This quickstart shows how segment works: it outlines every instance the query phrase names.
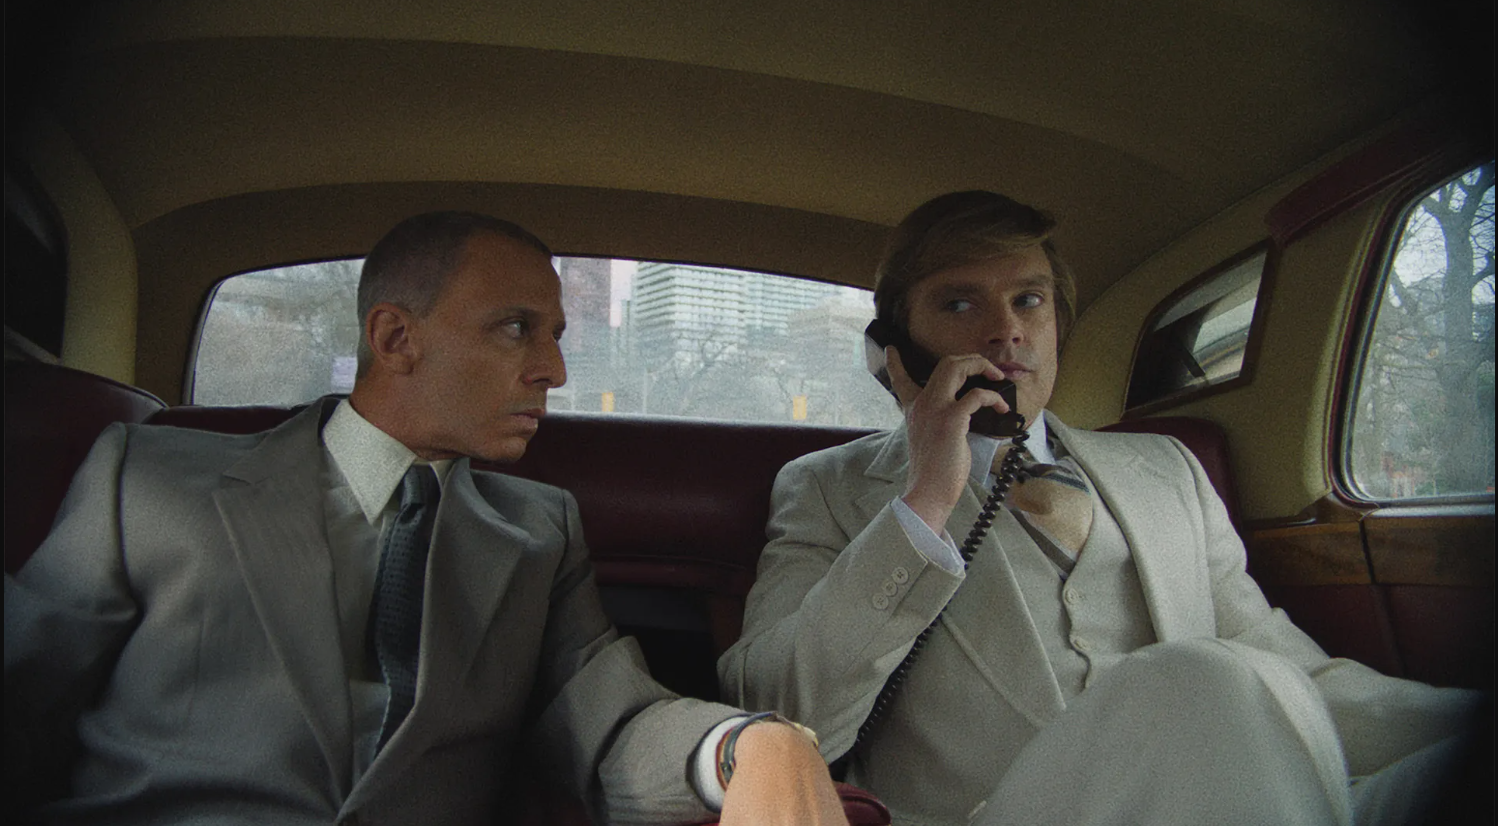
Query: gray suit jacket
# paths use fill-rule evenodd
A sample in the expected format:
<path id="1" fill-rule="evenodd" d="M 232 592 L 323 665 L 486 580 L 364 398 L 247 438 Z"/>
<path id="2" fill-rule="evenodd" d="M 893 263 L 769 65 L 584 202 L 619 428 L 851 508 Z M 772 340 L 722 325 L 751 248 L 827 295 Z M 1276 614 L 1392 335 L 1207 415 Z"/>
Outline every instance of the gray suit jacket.
<path id="1" fill-rule="evenodd" d="M 902 428 L 804 457 L 786 465 L 776 482 L 766 548 L 747 604 L 743 637 L 718 662 L 725 698 L 752 708 L 776 708 L 820 732 L 824 755 L 831 760 L 847 753 L 878 692 L 917 636 L 951 600 L 933 637 L 870 743 L 851 756 L 849 780 L 871 789 L 898 813 L 962 824 L 975 804 L 987 798 L 1015 757 L 1041 727 L 1064 711 L 1065 702 L 996 530 L 986 537 L 964 579 L 928 562 L 912 546 L 888 505 L 904 491 L 908 461 L 907 436 Z M 1330 658 L 1280 611 L 1271 608 L 1245 570 L 1244 549 L 1203 469 L 1184 445 L 1162 436 L 1074 431 L 1050 416 L 1047 424 L 1089 476 L 1128 540 L 1143 588 L 1149 615 L 1139 617 L 1161 642 L 1197 637 L 1233 639 L 1283 656 L 1314 676 L 1332 706 L 1354 773 L 1370 771 L 1458 729 L 1463 704 L 1450 705 L 1427 686 L 1385 677 L 1354 662 Z M 946 528 L 959 541 L 966 536 L 987 492 L 970 483 Z M 1379 726 L 1379 705 L 1435 722 L 1407 727 Z"/>
<path id="2" fill-rule="evenodd" d="M 689 820 L 707 814 L 686 780 L 687 759 L 705 732 L 735 710 L 675 697 L 650 679 L 634 640 L 619 638 L 601 609 L 572 496 L 553 487 L 471 469 L 466 459 L 453 466 L 439 509 L 429 563 L 416 702 L 410 715 L 357 785 L 351 785 L 351 713 L 322 508 L 320 424 L 332 407 L 326 400 L 266 435 L 236 436 L 145 426 L 113 426 L 102 435 L 77 475 L 51 535 L 5 591 L 5 661 L 7 750 L 18 722 L 75 719 L 82 752 L 72 767 L 71 796 L 46 811 L 59 820 L 126 822 L 385 823 L 495 823 L 520 749 L 529 748 L 529 767 L 570 787 L 614 823 Z"/>

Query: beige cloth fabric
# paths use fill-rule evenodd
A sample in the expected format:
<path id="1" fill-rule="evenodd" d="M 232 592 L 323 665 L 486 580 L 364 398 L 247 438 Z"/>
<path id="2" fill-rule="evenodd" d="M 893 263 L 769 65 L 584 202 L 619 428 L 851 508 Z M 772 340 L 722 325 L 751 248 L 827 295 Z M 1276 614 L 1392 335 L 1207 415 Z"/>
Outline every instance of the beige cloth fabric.
<path id="1" fill-rule="evenodd" d="M 725 699 L 752 708 L 776 708 L 819 731 L 828 758 L 847 753 L 879 690 L 918 634 L 951 601 L 909 681 L 870 742 L 850 757 L 850 778 L 878 793 L 904 823 L 965 824 L 976 806 L 989 798 L 1035 735 L 1062 717 L 1069 708 L 1006 547 L 1029 538 L 991 531 L 964 577 L 930 563 L 914 549 L 889 506 L 904 489 L 908 454 L 903 430 L 869 437 L 789 463 L 777 480 L 758 579 L 747 602 L 743 637 L 718 662 Z M 1460 730 L 1477 697 L 1385 677 L 1357 663 L 1329 657 L 1279 611 L 1270 608 L 1245 569 L 1244 549 L 1204 471 L 1179 441 L 1156 436 L 1075 431 L 1049 416 L 1048 426 L 1088 476 L 1132 550 L 1144 611 L 1122 611 L 1141 638 L 1173 643 L 1196 639 L 1223 639 L 1277 656 L 1310 679 L 1326 703 L 1353 775 L 1371 772 Z M 965 536 L 984 492 L 971 486 L 946 527 L 951 536 Z M 1129 761 L 1126 749 L 1097 759 Z M 1088 598 L 1118 599 L 1106 590 Z"/>
<path id="2" fill-rule="evenodd" d="M 1351 825 L 1351 809 L 1342 754 L 1330 714 L 1310 678 L 1280 657 L 1230 641 L 1199 638 L 1143 648 L 1103 675 L 1033 739 L 976 813 L 973 821 L 984 826 L 1090 826 L 1100 824 L 1271 824 L 1278 826 Z"/>
<path id="3" fill-rule="evenodd" d="M 1456 803 L 1450 782 L 1463 757 L 1465 742 L 1454 736 L 1425 747 L 1349 787 L 1343 756 L 1331 716 L 1318 688 L 1304 673 L 1276 655 L 1228 641 L 1202 638 L 1143 647 L 1105 673 L 1029 743 L 991 796 L 974 809 L 972 821 L 983 826 L 1084 826 L 1199 823 L 1280 826 L 1394 826 L 1428 824 L 1441 805 Z"/>
<path id="4" fill-rule="evenodd" d="M 1097 502 L 1092 532 L 1070 573 L 1064 579 L 1050 554 L 1036 546 L 1040 543 L 1005 522 L 1016 517 L 1001 513 L 1000 541 L 1031 620 L 1065 704 L 1069 707 L 1071 700 L 1131 652 L 1157 641 L 1151 624 L 1135 618 L 1148 615 L 1147 602 L 1126 540 L 1106 507 Z"/>

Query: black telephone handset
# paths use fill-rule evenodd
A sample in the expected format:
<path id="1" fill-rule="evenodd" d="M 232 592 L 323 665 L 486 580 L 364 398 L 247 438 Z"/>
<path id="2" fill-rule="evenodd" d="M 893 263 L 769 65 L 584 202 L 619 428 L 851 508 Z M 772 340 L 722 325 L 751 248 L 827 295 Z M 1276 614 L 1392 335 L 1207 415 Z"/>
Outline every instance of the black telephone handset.
<path id="1" fill-rule="evenodd" d="M 873 346 L 866 345 L 866 358 L 870 371 L 888 391 L 893 392 L 884 354 L 884 347 L 894 346 L 900 354 L 901 362 L 907 373 L 917 385 L 924 387 L 939 362 L 936 356 L 918 345 L 898 326 L 883 319 L 876 318 L 866 327 L 865 336 Z M 998 392 L 1011 409 L 1011 413 L 1001 413 L 990 407 L 983 407 L 973 414 L 969 428 L 973 432 L 1000 438 L 1012 437 L 1025 430 L 1025 418 L 1016 411 L 1016 385 L 1008 379 L 993 380 L 981 375 L 970 376 L 955 395 L 959 398 L 974 388 L 988 389 Z"/>
<path id="2" fill-rule="evenodd" d="M 972 559 L 993 521 L 1012 484 L 1025 478 L 1023 467 L 1024 444 L 1028 437 L 1023 416 L 1016 412 L 1002 414 L 985 406 L 972 416 L 971 431 L 997 437 L 1013 439 L 1013 448 L 1006 453 L 988 497 L 982 505 L 977 519 L 959 550 L 965 568 Z M 939 361 L 936 357 L 918 346 L 895 324 L 876 318 L 866 329 L 866 359 L 870 370 L 886 388 L 893 392 L 883 351 L 886 346 L 896 346 L 907 373 L 918 384 L 924 387 Z M 891 673 L 875 700 L 855 739 L 854 749 L 866 742 L 879 721 L 887 715 L 893 698 L 907 679 L 914 664 L 940 622 L 940 614 L 917 636 L 905 657 Z M 1016 387 L 1010 380 L 993 381 L 982 376 L 973 376 L 959 389 L 958 398 L 976 386 L 1000 392 L 1012 412 L 1016 405 Z"/>

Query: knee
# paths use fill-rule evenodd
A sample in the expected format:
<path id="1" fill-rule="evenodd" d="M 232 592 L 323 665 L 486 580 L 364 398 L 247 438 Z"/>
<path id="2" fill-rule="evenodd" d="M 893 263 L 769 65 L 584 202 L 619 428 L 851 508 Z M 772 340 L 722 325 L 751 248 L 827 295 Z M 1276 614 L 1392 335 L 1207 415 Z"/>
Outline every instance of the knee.
<path id="1" fill-rule="evenodd" d="M 1116 667 L 1121 677 L 1137 683 L 1156 702 L 1169 702 L 1174 699 L 1195 703 L 1240 700 L 1264 692 L 1267 682 L 1314 691 L 1308 677 L 1291 663 L 1275 655 L 1230 642 L 1211 638 L 1196 638 L 1152 645 L 1135 652 Z"/>

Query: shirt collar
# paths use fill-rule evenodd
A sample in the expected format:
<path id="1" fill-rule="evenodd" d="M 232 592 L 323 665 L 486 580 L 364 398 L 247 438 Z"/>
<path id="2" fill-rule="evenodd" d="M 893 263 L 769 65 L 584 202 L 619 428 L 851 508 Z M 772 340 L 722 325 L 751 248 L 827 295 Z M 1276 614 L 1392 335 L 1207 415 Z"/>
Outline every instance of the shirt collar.
<path id="1" fill-rule="evenodd" d="M 1001 446 L 1006 446 L 1013 441 L 1009 438 L 996 438 L 971 432 L 966 435 L 973 459 L 970 476 L 981 485 L 986 484 L 994 457 Z M 1048 431 L 1043 410 L 1026 427 L 1029 437 L 1025 444 L 1028 450 L 1037 462 L 1053 464 L 1057 460 L 1049 444 Z"/>
<path id="2" fill-rule="evenodd" d="M 408 468 L 414 463 L 426 463 L 402 443 L 365 419 L 344 398 L 338 405 L 322 430 L 322 440 L 338 469 L 348 484 L 361 510 L 370 524 L 376 525 L 398 487 Z M 436 460 L 430 463 L 442 487 L 453 460 Z"/>

